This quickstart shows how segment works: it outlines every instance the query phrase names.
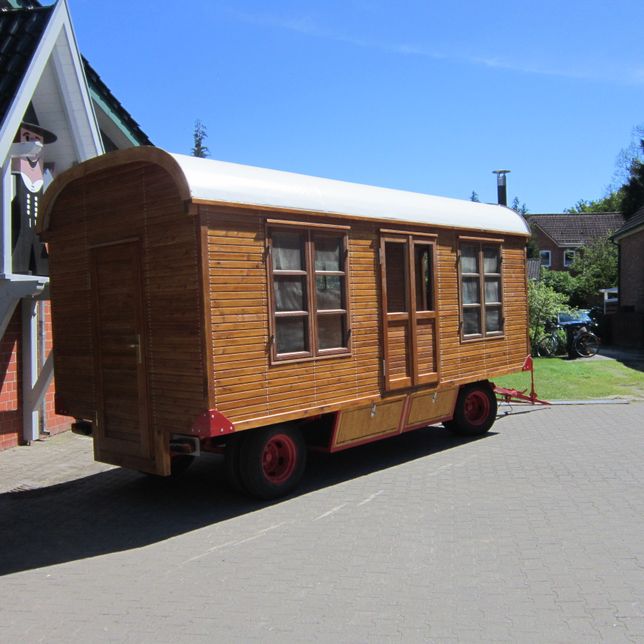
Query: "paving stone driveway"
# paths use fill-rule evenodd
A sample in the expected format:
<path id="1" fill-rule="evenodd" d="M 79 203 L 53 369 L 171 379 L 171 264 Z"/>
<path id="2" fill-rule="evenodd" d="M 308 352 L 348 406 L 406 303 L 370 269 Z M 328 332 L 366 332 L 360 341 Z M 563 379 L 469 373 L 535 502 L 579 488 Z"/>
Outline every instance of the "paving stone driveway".
<path id="1" fill-rule="evenodd" d="M 520 410 L 497 421 L 490 436 L 472 441 L 457 440 L 435 427 L 333 456 L 313 455 L 301 494 L 271 505 L 255 503 L 224 490 L 218 462 L 202 460 L 176 486 L 159 484 L 138 474 L 91 463 L 91 441 L 70 434 L 0 454 L 0 642 L 243 642 L 248 641 L 435 642 L 644 642 L 644 404 L 575 406 Z"/>

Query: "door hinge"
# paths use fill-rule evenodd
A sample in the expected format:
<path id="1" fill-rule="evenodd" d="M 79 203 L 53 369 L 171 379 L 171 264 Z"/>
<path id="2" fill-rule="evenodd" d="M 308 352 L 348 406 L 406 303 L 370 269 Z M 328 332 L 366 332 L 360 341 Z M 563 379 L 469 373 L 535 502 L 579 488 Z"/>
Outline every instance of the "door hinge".
<path id="1" fill-rule="evenodd" d="M 386 362 L 384 358 L 382 361 L 383 371 L 383 375 L 385 376 L 387 375 Z"/>

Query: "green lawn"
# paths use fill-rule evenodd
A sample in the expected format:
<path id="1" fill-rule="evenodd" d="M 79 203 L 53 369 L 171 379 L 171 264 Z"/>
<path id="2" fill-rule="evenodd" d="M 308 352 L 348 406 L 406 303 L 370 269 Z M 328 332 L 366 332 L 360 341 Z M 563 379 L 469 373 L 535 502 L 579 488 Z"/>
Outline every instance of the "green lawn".
<path id="1" fill-rule="evenodd" d="M 535 387 L 538 397 L 545 400 L 573 400 L 626 397 L 644 400 L 644 372 L 626 366 L 613 360 L 587 359 L 568 360 L 560 358 L 535 358 Z M 493 379 L 496 385 L 521 390 L 530 388 L 530 372 L 524 372 Z"/>

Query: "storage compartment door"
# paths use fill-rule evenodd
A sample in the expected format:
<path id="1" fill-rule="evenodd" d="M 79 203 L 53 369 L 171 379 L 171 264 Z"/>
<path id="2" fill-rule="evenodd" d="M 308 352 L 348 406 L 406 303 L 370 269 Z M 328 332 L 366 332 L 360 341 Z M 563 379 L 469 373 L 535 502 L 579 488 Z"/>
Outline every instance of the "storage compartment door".
<path id="1" fill-rule="evenodd" d="M 154 454 L 149 421 L 147 383 L 145 364 L 140 244 L 137 240 L 95 247 L 91 250 L 92 258 L 92 284 L 94 296 L 94 335 L 96 364 L 97 412 L 95 435 L 95 455 L 101 460 L 154 472 Z"/>

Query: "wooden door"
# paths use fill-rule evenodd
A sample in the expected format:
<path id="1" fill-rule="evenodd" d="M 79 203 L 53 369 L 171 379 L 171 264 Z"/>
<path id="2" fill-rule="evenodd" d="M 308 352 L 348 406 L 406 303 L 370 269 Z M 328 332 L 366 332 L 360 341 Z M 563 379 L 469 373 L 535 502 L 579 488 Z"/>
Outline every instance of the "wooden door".
<path id="1" fill-rule="evenodd" d="M 438 382 L 438 324 L 435 282 L 436 258 L 433 238 L 408 235 L 382 236 L 380 253 L 381 265 L 384 353 L 383 370 L 386 390 L 391 390 Z"/>
<path id="2" fill-rule="evenodd" d="M 154 454 L 149 423 L 147 384 L 145 365 L 140 244 L 135 240 L 92 248 L 92 284 L 94 296 L 94 333 L 96 365 L 97 406 L 96 451 L 123 458 L 123 463 L 143 469 L 153 469 Z"/>

